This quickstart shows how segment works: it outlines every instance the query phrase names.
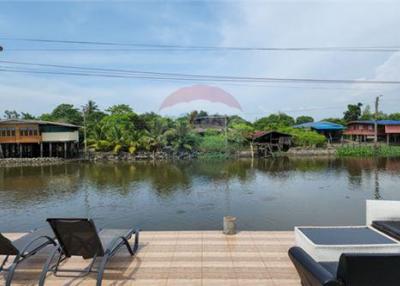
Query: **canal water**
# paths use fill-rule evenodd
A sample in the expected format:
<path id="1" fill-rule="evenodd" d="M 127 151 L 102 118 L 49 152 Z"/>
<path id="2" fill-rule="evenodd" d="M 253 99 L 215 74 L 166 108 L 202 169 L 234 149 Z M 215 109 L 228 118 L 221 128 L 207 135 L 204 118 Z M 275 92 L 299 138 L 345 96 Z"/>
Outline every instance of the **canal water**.
<path id="1" fill-rule="evenodd" d="M 224 215 L 232 215 L 238 217 L 238 228 L 244 230 L 290 230 L 296 225 L 356 225 L 365 223 L 365 200 L 370 199 L 400 200 L 400 159 L 298 159 L 280 158 L 263 160 L 222 160 L 175 162 L 101 163 L 71 163 L 53 166 L 0 168 L 0 232 L 24 231 L 44 225 L 46 217 L 92 217 L 99 227 L 124 227 L 139 226 L 144 230 L 214 230 L 222 228 L 222 219 Z"/>

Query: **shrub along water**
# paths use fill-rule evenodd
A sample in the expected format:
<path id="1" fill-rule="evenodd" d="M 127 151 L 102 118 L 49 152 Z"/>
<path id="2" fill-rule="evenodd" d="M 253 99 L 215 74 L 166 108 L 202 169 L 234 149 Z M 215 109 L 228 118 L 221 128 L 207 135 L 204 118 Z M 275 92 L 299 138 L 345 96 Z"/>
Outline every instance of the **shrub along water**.
<path id="1" fill-rule="evenodd" d="M 343 146 L 338 148 L 336 152 L 338 156 L 343 157 L 351 156 L 362 157 L 400 157 L 400 146 L 393 146 L 381 145 L 376 148 L 373 146 Z"/>

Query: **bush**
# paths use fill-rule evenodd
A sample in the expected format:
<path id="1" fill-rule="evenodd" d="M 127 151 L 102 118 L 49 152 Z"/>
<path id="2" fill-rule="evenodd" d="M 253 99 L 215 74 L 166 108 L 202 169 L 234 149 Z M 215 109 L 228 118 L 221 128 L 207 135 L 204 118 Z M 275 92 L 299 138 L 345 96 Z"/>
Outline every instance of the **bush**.
<path id="1" fill-rule="evenodd" d="M 226 150 L 226 143 L 225 136 L 221 135 L 213 135 L 209 136 L 205 136 L 200 143 L 199 150 L 203 152 L 209 153 L 220 152 L 225 152 Z"/>
<path id="2" fill-rule="evenodd" d="M 113 148 L 113 144 L 111 142 L 104 140 L 99 140 L 94 146 L 96 151 L 111 151 Z"/>
<path id="3" fill-rule="evenodd" d="M 336 152 L 337 155 L 341 157 L 353 156 L 358 157 L 374 157 L 372 156 L 381 157 L 400 157 L 400 146 L 391 146 L 383 145 L 376 148 L 373 146 L 355 146 L 357 147 L 349 146 L 343 146 L 338 148 Z"/>
<path id="4" fill-rule="evenodd" d="M 281 132 L 287 133 L 293 136 L 293 143 L 295 146 L 306 147 L 322 147 L 326 142 L 326 137 L 314 131 L 302 129 L 300 128 L 284 127 L 277 130 Z"/>

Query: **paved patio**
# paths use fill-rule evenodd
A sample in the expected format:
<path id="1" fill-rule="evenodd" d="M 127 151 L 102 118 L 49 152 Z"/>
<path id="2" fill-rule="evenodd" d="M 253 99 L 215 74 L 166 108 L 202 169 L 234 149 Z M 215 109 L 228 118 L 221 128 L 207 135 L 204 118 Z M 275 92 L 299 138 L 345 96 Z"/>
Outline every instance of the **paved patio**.
<path id="1" fill-rule="evenodd" d="M 287 255 L 287 250 L 294 244 L 294 232 L 284 232 L 261 231 L 253 232 L 241 232 L 234 236 L 226 236 L 218 231 L 203 231 L 151 232 L 141 232 L 140 241 L 140 249 L 136 258 L 132 259 L 125 251 L 121 251 L 110 261 L 104 276 L 103 285 L 152 286 L 178 285 L 187 286 L 203 286 L 247 285 L 251 286 L 266 285 L 300 285 L 296 272 Z M 14 279 L 14 285 L 36 285 L 46 253 L 42 253 L 38 257 L 33 257 L 20 265 Z M 83 278 L 62 278 L 49 275 L 45 285 L 95 285 L 96 277 L 94 273 Z M 73 258 L 63 265 L 70 268 L 85 267 L 89 262 Z M 22 234 L 8 234 L 8 238 L 16 238 Z M 4 280 L 0 280 L 0 284 L 4 284 Z"/>

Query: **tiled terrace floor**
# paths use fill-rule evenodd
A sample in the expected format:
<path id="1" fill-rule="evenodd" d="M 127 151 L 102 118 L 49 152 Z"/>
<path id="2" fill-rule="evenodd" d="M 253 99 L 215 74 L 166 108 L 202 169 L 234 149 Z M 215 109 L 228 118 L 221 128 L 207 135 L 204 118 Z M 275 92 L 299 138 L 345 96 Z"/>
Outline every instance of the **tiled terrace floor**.
<path id="1" fill-rule="evenodd" d="M 250 286 L 267 285 L 283 286 L 288 285 L 300 285 L 297 274 L 287 255 L 287 249 L 294 244 L 294 232 L 270 232 L 266 231 L 248 232 L 241 232 L 234 236 L 226 236 L 216 231 L 197 231 L 191 232 L 179 231 L 177 232 L 142 232 L 140 236 L 140 249 L 136 258 L 132 259 L 123 249 L 109 263 L 103 279 L 103 285 L 152 286 L 180 285 L 178 286 L 205 286 L 246 285 Z M 46 253 L 42 253 L 39 257 L 33 257 L 20 265 L 14 279 L 14 285 L 36 285 Z M 95 285 L 96 275 L 92 274 L 83 278 L 61 278 L 49 275 L 46 281 L 46 285 Z M 71 268 L 84 267 L 89 263 L 81 259 L 70 259 L 64 266 Z M 20 234 L 8 234 L 9 238 L 17 238 Z M 0 284 L 4 284 L 4 280 L 0 280 Z"/>

